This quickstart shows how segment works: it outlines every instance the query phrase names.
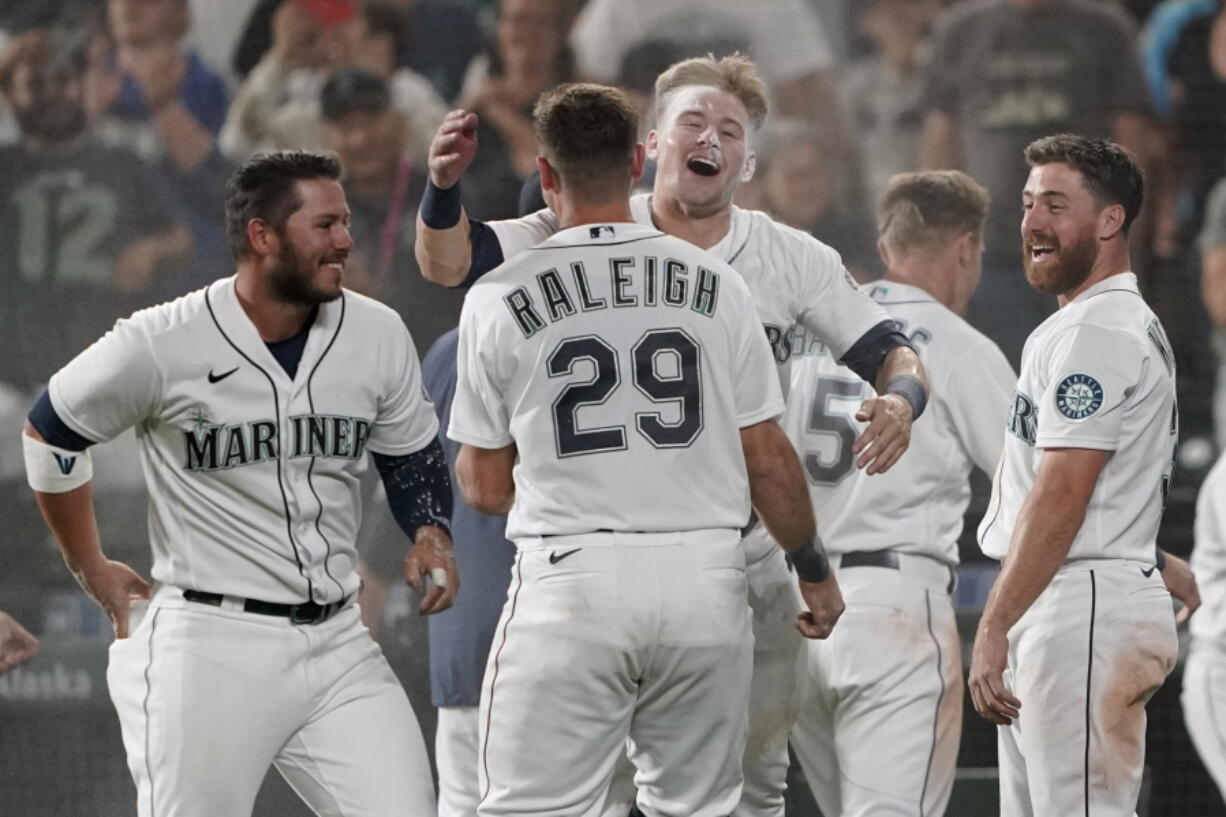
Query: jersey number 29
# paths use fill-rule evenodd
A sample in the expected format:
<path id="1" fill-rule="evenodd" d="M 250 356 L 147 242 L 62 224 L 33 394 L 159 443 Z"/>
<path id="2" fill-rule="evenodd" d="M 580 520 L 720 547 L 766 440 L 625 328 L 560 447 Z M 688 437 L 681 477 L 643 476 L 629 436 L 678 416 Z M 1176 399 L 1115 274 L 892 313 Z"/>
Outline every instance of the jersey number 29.
<path id="1" fill-rule="evenodd" d="M 703 428 L 700 345 L 680 328 L 648 330 L 631 348 L 631 372 L 634 385 L 654 404 L 678 404 L 679 420 L 666 421 L 662 412 L 636 412 L 634 420 L 638 432 L 657 448 L 686 447 L 693 443 Z M 626 430 L 624 425 L 595 428 L 580 428 L 578 414 L 583 406 L 604 404 L 621 384 L 622 376 L 618 350 L 595 334 L 564 339 L 547 358 L 547 371 L 550 378 L 574 375 L 576 362 L 590 360 L 595 370 L 592 379 L 569 383 L 553 402 L 553 416 L 558 457 L 563 457 L 626 449 Z M 673 356 L 673 364 L 663 373 L 661 364 L 663 356 Z"/>

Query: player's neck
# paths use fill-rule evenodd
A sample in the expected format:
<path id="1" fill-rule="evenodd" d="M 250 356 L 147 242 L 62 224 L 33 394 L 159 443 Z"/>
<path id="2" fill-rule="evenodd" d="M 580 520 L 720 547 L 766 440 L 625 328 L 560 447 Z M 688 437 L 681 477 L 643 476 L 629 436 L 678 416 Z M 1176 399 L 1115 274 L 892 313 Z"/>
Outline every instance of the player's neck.
<path id="1" fill-rule="evenodd" d="M 921 290 L 948 308 L 953 309 L 954 294 L 953 277 L 951 270 L 954 266 L 954 261 L 939 255 L 910 252 L 897 257 L 892 257 L 889 269 L 882 280 L 911 286 Z"/>
<path id="2" fill-rule="evenodd" d="M 731 228 L 732 212 L 731 206 L 727 206 L 714 213 L 708 214 L 699 213 L 689 209 L 680 201 L 656 193 L 652 197 L 652 217 L 654 225 L 662 231 L 670 235 L 687 241 L 705 250 L 717 245 L 727 234 Z"/>
<path id="3" fill-rule="evenodd" d="M 240 264 L 235 287 L 240 304 L 262 340 L 267 343 L 273 343 L 287 339 L 301 331 L 316 307 L 309 304 L 288 303 L 273 296 L 266 283 L 255 271 Z"/>
<path id="4" fill-rule="evenodd" d="M 1058 304 L 1061 309 L 1082 294 L 1101 283 L 1110 277 L 1131 271 L 1130 260 L 1126 244 L 1122 245 L 1110 244 L 1101 250 L 1089 276 L 1077 288 L 1058 296 Z"/>
<path id="5" fill-rule="evenodd" d="M 600 203 L 593 203 L 574 201 L 567 196 L 559 196 L 554 203 L 560 225 L 563 229 L 591 224 L 632 223 L 633 219 L 628 199 L 620 198 Z"/>

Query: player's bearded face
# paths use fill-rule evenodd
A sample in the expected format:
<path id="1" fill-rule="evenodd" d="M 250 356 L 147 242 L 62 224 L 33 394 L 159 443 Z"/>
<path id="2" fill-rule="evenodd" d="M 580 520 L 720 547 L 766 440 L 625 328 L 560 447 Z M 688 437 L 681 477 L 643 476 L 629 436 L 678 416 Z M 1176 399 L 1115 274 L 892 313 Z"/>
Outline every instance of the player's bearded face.
<path id="1" fill-rule="evenodd" d="M 1090 275 L 1098 259 L 1100 247 L 1097 232 L 1097 221 L 1101 209 L 1085 186 L 1078 171 L 1060 162 L 1033 166 L 1023 193 L 1024 216 L 1022 220 L 1023 260 L 1027 281 L 1038 291 L 1049 294 L 1063 295 L 1077 289 Z"/>
<path id="2" fill-rule="evenodd" d="M 1092 226 L 1074 237 L 1067 244 L 1063 244 L 1055 233 L 1038 232 L 1026 236 L 1023 257 L 1025 271 L 1028 282 L 1037 290 L 1049 294 L 1059 295 L 1075 290 L 1088 278 L 1098 257 L 1099 242 Z"/>
<path id="3" fill-rule="evenodd" d="M 283 302 L 310 306 L 335 300 L 341 293 L 340 286 L 331 286 L 320 280 L 320 267 L 335 264 L 344 264 L 348 251 L 330 251 L 322 257 L 317 253 L 298 251 L 287 231 L 281 235 L 281 248 L 275 264 L 269 268 L 267 276 L 270 288 L 277 299 Z"/>
<path id="4" fill-rule="evenodd" d="M 654 193 L 680 202 L 695 216 L 714 215 L 728 207 L 742 179 L 747 173 L 747 162 L 752 161 L 749 146 L 751 124 L 745 107 L 736 96 L 709 86 L 687 86 L 674 92 L 661 118 L 661 126 L 648 137 L 648 154 L 658 162 Z"/>

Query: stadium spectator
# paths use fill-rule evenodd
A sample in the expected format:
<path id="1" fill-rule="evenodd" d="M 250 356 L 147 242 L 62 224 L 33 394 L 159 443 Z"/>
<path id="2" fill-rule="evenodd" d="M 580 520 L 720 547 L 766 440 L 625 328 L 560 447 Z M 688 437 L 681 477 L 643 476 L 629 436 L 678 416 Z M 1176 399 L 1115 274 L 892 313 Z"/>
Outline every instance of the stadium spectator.
<path id="1" fill-rule="evenodd" d="M 832 163 L 827 137 L 815 123 L 798 120 L 776 119 L 767 122 L 756 141 L 757 164 L 754 177 L 738 194 L 738 204 L 747 208 L 764 210 L 785 224 L 809 233 L 838 251 L 848 269 L 862 282 L 879 277 L 880 269 L 874 228 L 864 215 L 864 208 L 847 204 L 860 192 L 854 189 L 856 180 L 847 175 L 845 167 Z"/>
<path id="2" fill-rule="evenodd" d="M 316 148 L 323 142 L 318 93 L 330 75 L 343 68 L 360 67 L 381 75 L 391 86 L 394 107 L 406 113 L 412 125 L 409 155 L 423 160 L 434 131 L 446 108 L 428 81 L 410 69 L 396 66 L 396 56 L 404 50 L 408 35 L 398 24 L 402 18 L 379 3 L 360 4 L 355 0 L 287 0 L 274 11 L 272 45 L 242 84 L 230 109 L 220 142 L 227 155 L 239 161 L 257 150 Z"/>
<path id="3" fill-rule="evenodd" d="M 41 28 L 21 35 L 0 61 L 0 88 L 15 112 L 22 134 L 20 143 L 0 149 L 0 293 L 0 323 L 7 334 L 0 379 L 25 390 L 45 381 L 67 358 L 110 327 L 116 319 L 178 288 L 167 276 L 172 263 L 182 261 L 192 250 L 189 232 L 171 220 L 172 200 L 161 181 L 132 151 L 99 145 L 89 134 L 83 96 L 85 53 L 79 45 L 66 47 Z"/>
<path id="4" fill-rule="evenodd" d="M 924 71 L 930 54 L 926 37 L 932 6 L 927 0 L 861 0 L 855 7 L 855 25 L 871 44 L 872 52 L 853 62 L 845 74 L 843 90 L 850 107 L 850 119 L 858 140 L 867 202 L 881 201 L 892 175 L 915 170 L 919 165 L 919 141 L 923 118 L 923 95 Z"/>
<path id="5" fill-rule="evenodd" d="M 37 654 L 39 647 L 39 641 L 8 614 L 0 609 L 0 675 L 4 674 L 13 668 L 31 659 Z"/>
<path id="6" fill-rule="evenodd" d="M 396 307 L 411 330 L 420 357 L 438 337 L 458 324 L 463 292 L 432 285 L 419 275 L 413 252 L 417 211 L 426 177 L 404 154 L 410 128 L 404 112 L 392 106 L 391 89 L 380 76 L 358 69 L 343 69 L 330 78 L 320 93 L 325 146 L 338 154 L 346 173 L 345 186 L 352 219 L 350 230 L 355 244 L 346 266 L 346 285 Z"/>
<path id="7" fill-rule="evenodd" d="M 409 37 L 407 50 L 400 53 L 398 66 L 408 68 L 428 79 L 442 99 L 453 100 L 458 94 L 464 73 L 471 60 L 479 53 L 482 41 L 481 30 L 470 3 L 461 3 L 454 0 L 369 0 L 374 4 L 394 9 L 406 20 Z M 266 53 L 274 37 L 273 19 L 276 11 L 286 0 L 260 0 L 252 12 L 234 52 L 234 70 L 244 80 Z M 345 5 L 348 0 L 312 0 L 313 4 L 322 8 Z"/>
<path id="8" fill-rule="evenodd" d="M 572 20 L 572 0 L 497 0 L 495 26 L 486 51 L 471 62 L 456 107 L 478 113 L 482 123 L 482 148 L 465 178 L 464 205 L 476 218 L 502 218 L 515 216 L 521 184 L 536 168 L 537 147 L 531 121 L 532 107 L 542 92 L 573 78 L 573 58 L 566 39 Z"/>
<path id="9" fill-rule="evenodd" d="M 986 186 L 997 205 L 989 214 L 983 282 L 972 303 L 967 319 L 996 342 L 1017 367 L 1025 338 L 1055 307 L 1054 300 L 1031 289 L 1022 275 L 1017 210 L 1006 203 L 1017 201 L 1027 175 L 1022 149 L 1035 138 L 1063 131 L 1113 139 L 1143 158 L 1152 135 L 1146 88 L 1137 53 L 1135 26 L 1118 6 L 1087 0 L 985 0 L 953 6 L 940 18 L 926 80 L 925 100 L 926 116 L 921 142 L 921 163 L 925 168 L 961 168 Z"/>
<path id="10" fill-rule="evenodd" d="M 1218 449 L 1226 452 L 1226 178 L 1222 178 L 1214 188 L 1209 197 L 1199 244 L 1201 263 L 1201 289 L 1204 305 L 1214 326 L 1213 335 L 1213 348 L 1217 362 L 1212 404 L 1214 428 Z"/>
<path id="11" fill-rule="evenodd" d="M 217 136 L 225 120 L 229 94 L 224 80 L 184 43 L 191 24 L 189 0 L 107 0 L 108 33 L 99 32 L 92 44 L 87 104 L 99 116 L 98 133 L 104 142 L 134 149 L 144 160 L 156 163 L 183 208 L 182 213 L 196 248 L 190 286 L 203 285 L 231 263 L 225 239 L 215 216 L 223 206 L 224 184 L 230 168 L 218 149 Z"/>
<path id="12" fill-rule="evenodd" d="M 616 81 L 627 51 L 648 42 L 662 42 L 677 50 L 677 59 L 712 54 L 723 56 L 738 51 L 751 57 L 770 87 L 773 115 L 814 120 L 825 123 L 834 137 L 835 162 L 852 153 L 845 111 L 838 93 L 830 38 L 807 0 L 761 0 L 752 3 L 741 0 L 590 0 L 577 18 L 570 37 L 580 77 L 607 83 Z"/>

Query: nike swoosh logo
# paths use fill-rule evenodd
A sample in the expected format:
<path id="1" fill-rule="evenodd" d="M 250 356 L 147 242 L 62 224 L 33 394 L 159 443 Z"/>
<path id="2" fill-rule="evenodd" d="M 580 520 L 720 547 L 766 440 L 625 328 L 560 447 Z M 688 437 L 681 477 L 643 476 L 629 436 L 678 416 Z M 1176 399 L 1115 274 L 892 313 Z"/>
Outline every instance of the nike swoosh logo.
<path id="1" fill-rule="evenodd" d="M 576 548 L 569 551 L 564 552 L 560 554 L 555 551 L 550 554 L 549 561 L 552 564 L 556 564 L 562 560 L 582 549 L 583 548 Z"/>
<path id="2" fill-rule="evenodd" d="M 1148 569 L 1148 570 L 1144 569 L 1140 569 L 1144 576 L 1147 578 L 1151 576 L 1156 568 L 1156 566 Z"/>
<path id="3" fill-rule="evenodd" d="M 211 369 L 208 375 L 208 380 L 210 384 L 214 384 L 223 380 L 233 374 L 238 370 L 238 366 L 232 369 L 219 375 L 215 375 Z"/>

